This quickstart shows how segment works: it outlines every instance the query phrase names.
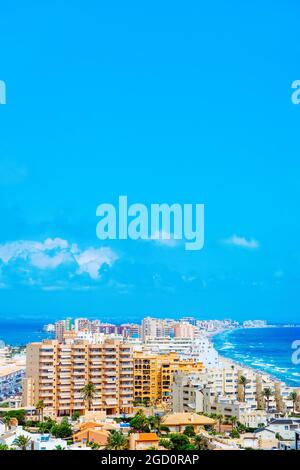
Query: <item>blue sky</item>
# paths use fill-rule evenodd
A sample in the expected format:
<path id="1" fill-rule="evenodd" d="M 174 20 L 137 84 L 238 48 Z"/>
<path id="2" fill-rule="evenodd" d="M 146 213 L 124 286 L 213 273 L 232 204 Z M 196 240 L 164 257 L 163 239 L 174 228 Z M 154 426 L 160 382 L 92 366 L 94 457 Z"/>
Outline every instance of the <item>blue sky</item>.
<path id="1" fill-rule="evenodd" d="M 209 2 L 152 2 L 146 5 L 140 2 L 58 1 L 16 1 L 1 4 L 0 29 L 1 40 L 0 77 L 7 85 L 7 104 L 0 107 L 0 310 L 2 317 L 61 317 L 67 315 L 88 315 L 129 321 L 148 315 L 175 316 L 195 314 L 204 318 L 267 318 L 274 321 L 299 319 L 300 251 L 299 247 L 300 155 L 299 131 L 300 107 L 291 104 L 291 82 L 300 78 L 299 5 L 296 1 Z M 126 194 L 132 203 L 205 203 L 205 248 L 198 252 L 187 252 L 181 247 L 129 241 L 100 242 L 96 237 L 96 207 L 103 202 L 116 203 L 120 194 Z"/>

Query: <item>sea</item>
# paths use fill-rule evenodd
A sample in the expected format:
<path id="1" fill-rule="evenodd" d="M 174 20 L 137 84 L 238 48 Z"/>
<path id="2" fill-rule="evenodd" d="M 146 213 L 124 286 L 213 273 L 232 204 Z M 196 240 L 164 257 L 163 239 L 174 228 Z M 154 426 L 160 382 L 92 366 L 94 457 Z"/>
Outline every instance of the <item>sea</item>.
<path id="1" fill-rule="evenodd" d="M 39 320 L 19 320 L 0 320 L 0 343 L 4 343 L 5 345 L 16 346 L 25 346 L 27 343 L 32 342 L 40 341 L 44 339 L 49 339 L 53 337 L 51 334 L 43 331 L 44 322 Z"/>
<path id="2" fill-rule="evenodd" d="M 300 387 L 300 365 L 293 364 L 292 359 L 293 350 L 292 345 L 295 340 L 300 341 L 300 327 L 275 327 L 273 328 L 256 328 L 228 330 L 213 336 L 212 339 L 214 346 L 221 355 L 244 365 L 267 373 L 291 386 Z M 45 321 L 34 319 L 36 320 L 20 319 L 0 320 L 0 344 L 3 343 L 13 346 L 24 346 L 30 342 L 38 341 L 54 337 L 51 333 L 42 331 Z"/>
<path id="3" fill-rule="evenodd" d="M 267 373 L 291 386 L 300 387 L 300 365 L 294 364 L 292 360 L 292 356 L 295 351 L 291 346 L 296 340 L 300 341 L 300 327 L 273 327 L 271 328 L 255 328 L 228 330 L 214 336 L 212 339 L 215 349 L 223 356 L 244 365 Z"/>

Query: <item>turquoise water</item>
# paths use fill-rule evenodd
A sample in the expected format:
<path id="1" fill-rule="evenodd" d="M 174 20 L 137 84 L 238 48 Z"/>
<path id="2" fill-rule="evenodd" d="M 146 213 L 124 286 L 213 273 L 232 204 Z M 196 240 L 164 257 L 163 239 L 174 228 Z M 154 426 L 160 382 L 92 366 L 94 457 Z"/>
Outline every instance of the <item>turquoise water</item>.
<path id="1" fill-rule="evenodd" d="M 241 329 L 226 331 L 213 337 L 213 342 L 215 347 L 222 356 L 229 358 L 235 361 L 270 374 L 292 386 L 300 386 L 300 365 L 293 364 L 292 359 L 293 350 L 292 343 L 296 340 L 300 340 L 300 328 L 279 328 Z"/>

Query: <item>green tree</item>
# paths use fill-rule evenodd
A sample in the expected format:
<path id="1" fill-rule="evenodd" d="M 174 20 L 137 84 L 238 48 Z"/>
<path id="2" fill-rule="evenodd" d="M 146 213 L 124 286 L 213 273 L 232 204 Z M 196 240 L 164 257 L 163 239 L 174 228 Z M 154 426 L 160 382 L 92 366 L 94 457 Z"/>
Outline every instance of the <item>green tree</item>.
<path id="1" fill-rule="evenodd" d="M 238 382 L 243 388 L 243 402 L 247 401 L 246 400 L 246 388 L 248 381 L 246 377 L 242 375 L 242 376 L 239 377 L 239 382 Z"/>
<path id="2" fill-rule="evenodd" d="M 270 389 L 272 388 L 267 387 L 266 389 L 265 387 L 262 393 L 263 397 L 265 398 L 267 407 L 267 412 L 269 412 L 270 408 L 270 399 L 273 394 L 272 390 Z"/>
<path id="3" fill-rule="evenodd" d="M 159 436 L 163 433 L 161 432 L 169 433 L 170 431 L 168 427 L 164 425 L 163 425 L 161 416 L 157 415 L 152 416 L 148 417 L 148 421 L 151 431 L 157 432 L 157 433 Z"/>
<path id="4" fill-rule="evenodd" d="M 44 413 L 45 404 L 43 400 L 39 400 L 36 405 L 36 409 L 38 410 L 39 414 L 39 420 L 42 421 L 43 421 L 44 417 L 43 415 Z"/>
<path id="5" fill-rule="evenodd" d="M 146 433 L 150 432 L 149 422 L 143 411 L 144 410 L 139 410 L 135 415 L 130 421 L 130 427 L 135 431 L 139 431 L 146 432 Z"/>
<path id="6" fill-rule="evenodd" d="M 128 448 L 128 440 L 124 435 L 122 432 L 115 431 L 111 431 L 109 436 L 108 439 L 106 449 L 109 450 L 116 450 L 114 451 L 124 450 Z"/>
<path id="7" fill-rule="evenodd" d="M 64 438 L 62 439 L 68 438 L 72 436 L 72 429 L 66 417 L 61 422 L 60 424 L 56 424 L 52 426 L 51 430 L 51 434 L 55 437 L 60 438 Z"/>
<path id="8" fill-rule="evenodd" d="M 50 418 L 45 419 L 47 420 L 38 423 L 38 428 L 40 433 L 44 434 L 45 433 L 50 433 L 54 425 L 55 427 L 56 423 L 56 422 Z"/>
<path id="9" fill-rule="evenodd" d="M 170 434 L 167 439 L 161 439 L 159 444 L 169 450 L 179 451 L 190 450 L 196 449 L 195 448 L 195 446 L 191 445 L 189 438 L 186 435 L 178 433 L 173 433 L 175 434 Z"/>
<path id="10" fill-rule="evenodd" d="M 6 412 L 4 416 L 8 416 L 11 418 L 16 418 L 18 422 L 19 425 L 25 425 L 26 419 L 26 411 L 22 409 L 18 410 L 11 410 L 7 412 Z"/>
<path id="11" fill-rule="evenodd" d="M 230 434 L 230 437 L 233 439 L 239 439 L 240 437 L 240 435 L 237 429 L 234 428 L 234 430 L 233 428 Z"/>
<path id="12" fill-rule="evenodd" d="M 294 392 L 291 392 L 289 396 L 289 401 L 290 399 L 293 403 L 293 415 L 295 414 L 295 410 L 297 401 L 298 399 L 298 395 L 296 391 L 292 391 Z"/>
<path id="13" fill-rule="evenodd" d="M 5 427 L 5 429 L 6 431 L 10 429 L 11 427 L 11 417 L 9 415 L 5 415 L 3 419 Z"/>
<path id="14" fill-rule="evenodd" d="M 237 417 L 235 416 L 231 416 L 229 419 L 229 420 L 231 423 L 232 427 L 232 431 L 233 431 L 237 422 Z"/>
<path id="15" fill-rule="evenodd" d="M 61 445 L 57 445 L 54 450 L 57 451 L 64 451 L 65 450 Z"/>
<path id="16" fill-rule="evenodd" d="M 216 417 L 217 422 L 218 420 L 219 428 L 219 433 L 221 433 L 221 424 L 222 426 L 223 418 L 224 418 L 222 414 L 217 414 Z"/>
<path id="17" fill-rule="evenodd" d="M 185 435 L 190 438 L 195 436 L 196 434 L 193 426 L 192 425 L 188 425 L 185 427 L 184 434 Z"/>
<path id="18" fill-rule="evenodd" d="M 87 445 L 89 447 L 93 450 L 98 450 L 100 449 L 100 445 L 94 442 L 88 442 Z"/>
<path id="19" fill-rule="evenodd" d="M 0 451 L 4 451 L 9 450 L 9 447 L 5 444 L 0 444 Z"/>
<path id="20" fill-rule="evenodd" d="M 88 406 L 88 410 L 91 411 L 91 407 L 93 399 L 95 395 L 96 391 L 95 385 L 92 383 L 87 383 L 83 388 L 81 391 L 81 394 L 84 400 L 87 402 Z"/>
<path id="21" fill-rule="evenodd" d="M 75 411 L 72 415 L 72 421 L 77 421 L 80 417 L 80 413 L 79 411 Z"/>
<path id="22" fill-rule="evenodd" d="M 26 451 L 31 442 L 31 440 L 30 438 L 23 435 L 20 435 L 14 440 L 13 445 L 19 449 L 19 450 Z"/>

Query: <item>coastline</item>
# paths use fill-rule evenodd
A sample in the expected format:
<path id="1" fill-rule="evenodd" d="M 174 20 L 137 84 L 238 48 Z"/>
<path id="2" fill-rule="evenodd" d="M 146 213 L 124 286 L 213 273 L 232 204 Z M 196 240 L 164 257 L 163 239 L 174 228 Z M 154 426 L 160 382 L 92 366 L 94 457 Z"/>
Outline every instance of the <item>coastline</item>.
<path id="1" fill-rule="evenodd" d="M 248 370 L 257 374 L 268 378 L 273 382 L 278 382 L 287 387 L 298 389 L 300 389 L 300 385 L 292 385 L 286 382 L 290 379 L 286 379 L 284 380 L 271 373 L 266 371 L 259 367 L 253 367 L 243 362 L 238 361 L 229 357 L 223 356 L 215 346 L 213 338 L 223 333 L 229 332 L 228 333 L 240 330 L 256 329 L 254 328 L 248 328 L 241 327 L 233 329 L 221 329 L 217 331 L 211 333 L 207 335 L 208 338 L 214 349 L 218 354 L 221 363 L 225 365 L 234 365 L 243 369 Z M 283 326 L 272 325 L 262 328 L 257 328 L 260 329 L 283 328 L 287 326 Z M 297 326 L 288 326 L 288 328 L 300 328 Z"/>

